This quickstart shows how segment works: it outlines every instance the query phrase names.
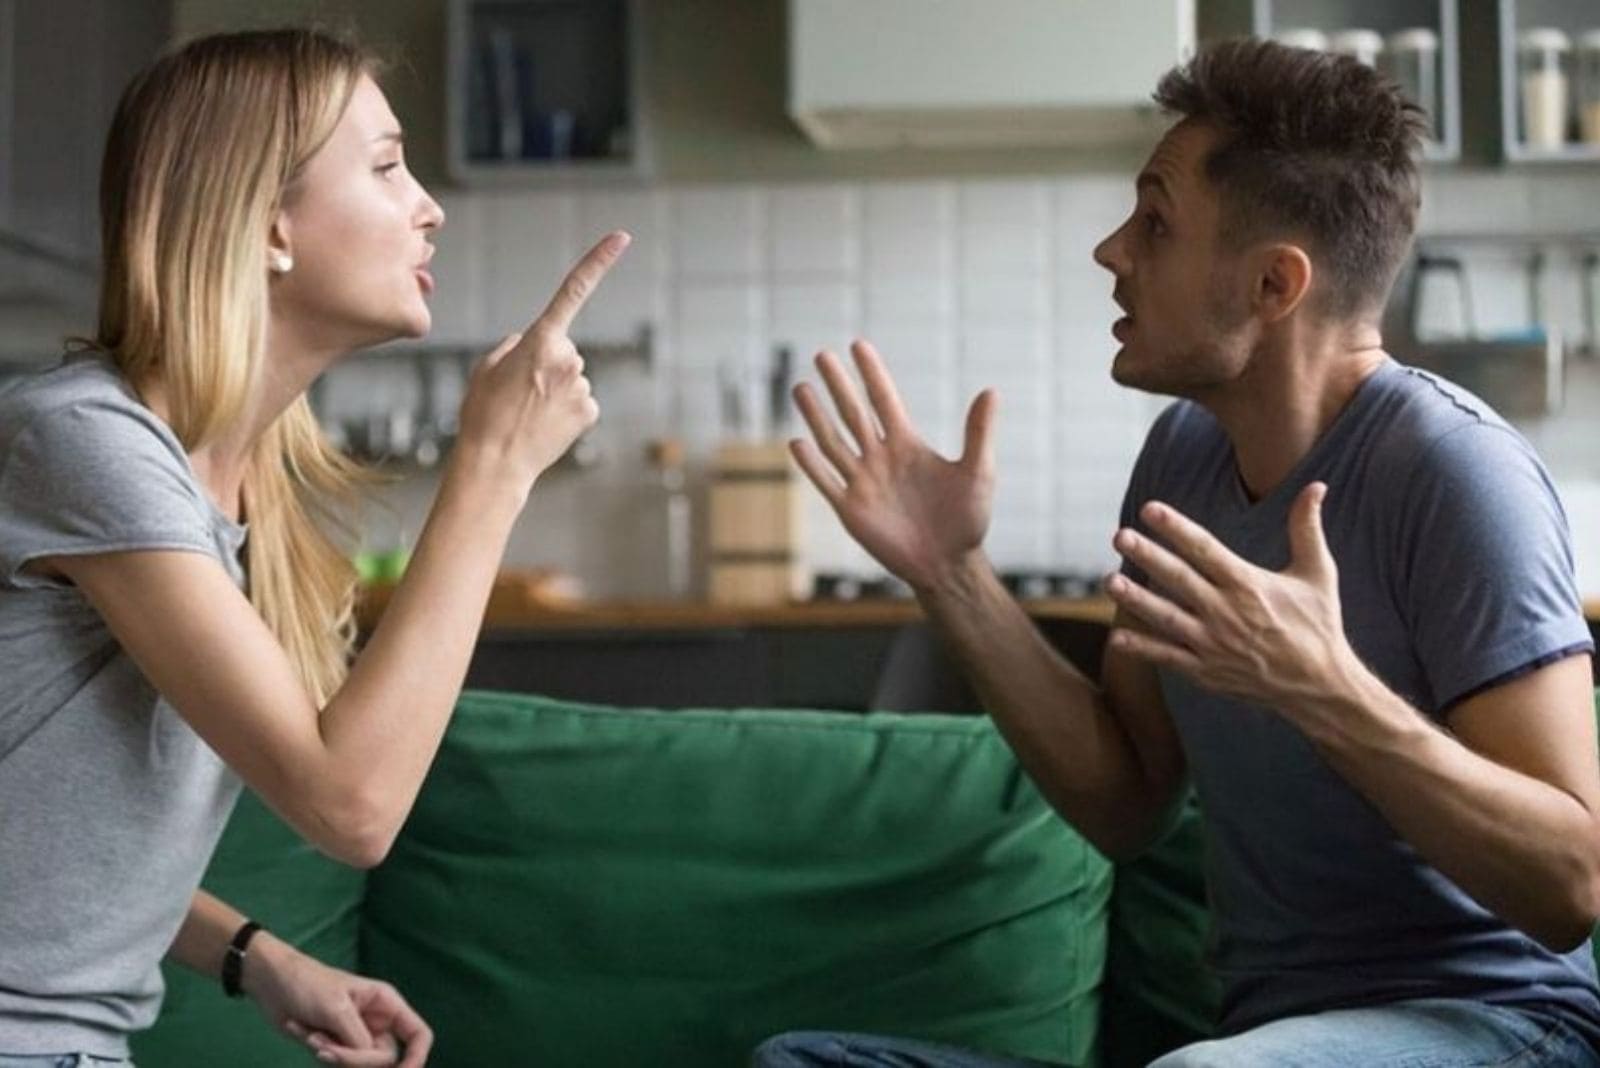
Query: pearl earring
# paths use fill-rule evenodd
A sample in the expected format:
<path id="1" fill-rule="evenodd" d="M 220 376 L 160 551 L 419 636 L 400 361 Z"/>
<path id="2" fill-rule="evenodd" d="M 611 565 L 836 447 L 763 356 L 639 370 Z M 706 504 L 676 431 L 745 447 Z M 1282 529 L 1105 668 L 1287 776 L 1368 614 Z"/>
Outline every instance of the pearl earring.
<path id="1" fill-rule="evenodd" d="M 270 270 L 277 274 L 287 274 L 293 267 L 293 258 L 285 252 L 278 250 L 274 250 L 271 255 Z"/>

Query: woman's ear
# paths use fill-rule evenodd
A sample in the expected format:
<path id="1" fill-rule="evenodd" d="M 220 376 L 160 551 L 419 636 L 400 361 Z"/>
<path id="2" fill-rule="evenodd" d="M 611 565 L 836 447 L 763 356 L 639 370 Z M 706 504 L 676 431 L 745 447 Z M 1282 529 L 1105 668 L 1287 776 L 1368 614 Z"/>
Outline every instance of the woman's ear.
<path id="1" fill-rule="evenodd" d="M 289 225 L 286 216 L 280 212 L 269 228 L 267 247 L 267 269 L 275 275 L 287 274 L 293 267 L 293 258 L 288 235 Z"/>
<path id="2" fill-rule="evenodd" d="M 1311 261 L 1304 249 L 1295 244 L 1281 243 L 1268 246 L 1262 250 L 1255 295 L 1256 312 L 1265 322 L 1276 322 L 1293 313 L 1304 301 L 1310 289 L 1314 276 L 1314 269 Z"/>

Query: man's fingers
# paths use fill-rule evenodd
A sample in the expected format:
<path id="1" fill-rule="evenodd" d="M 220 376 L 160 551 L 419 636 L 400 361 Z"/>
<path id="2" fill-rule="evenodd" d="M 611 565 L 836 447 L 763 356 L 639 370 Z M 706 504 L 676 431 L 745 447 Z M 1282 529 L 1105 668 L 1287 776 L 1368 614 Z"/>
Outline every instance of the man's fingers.
<path id="1" fill-rule="evenodd" d="M 613 231 L 604 237 L 580 259 L 568 273 L 545 309 L 534 321 L 533 327 L 562 334 L 567 333 L 573 321 L 611 267 L 615 264 L 631 241 L 631 236 L 623 231 Z"/>
<path id="2" fill-rule="evenodd" d="M 1289 524 L 1291 555 L 1295 568 L 1330 574 L 1336 569 L 1326 539 L 1322 518 L 1322 508 L 1327 490 L 1326 483 L 1314 482 L 1303 489 L 1292 506 Z"/>
<path id="3" fill-rule="evenodd" d="M 1173 643 L 1130 629 L 1118 627 L 1111 632 L 1108 640 L 1111 646 L 1117 650 L 1159 666 L 1165 666 L 1181 672 L 1193 678 L 1197 676 L 1203 665 L 1195 654 Z"/>
<path id="4" fill-rule="evenodd" d="M 1140 515 L 1162 538 L 1173 551 L 1213 584 L 1221 586 L 1238 584 L 1246 578 L 1253 567 L 1232 552 L 1208 530 L 1168 505 L 1150 500 L 1141 509 Z"/>
<path id="5" fill-rule="evenodd" d="M 911 424 L 893 380 L 874 346 L 866 340 L 857 340 L 852 345 L 851 351 L 866 389 L 869 401 L 885 431 L 892 436 L 911 432 Z"/>
<path id="6" fill-rule="evenodd" d="M 845 488 L 838 476 L 821 456 L 812 442 L 802 439 L 795 439 L 790 442 L 790 452 L 802 470 L 831 506 L 838 508 L 844 496 Z"/>
<path id="7" fill-rule="evenodd" d="M 864 454 L 879 444 L 881 439 L 878 430 L 863 407 L 855 387 L 840 361 L 830 352 L 818 353 L 816 364 L 840 414 L 855 440 L 860 451 Z"/>
<path id="8" fill-rule="evenodd" d="M 960 463 L 971 471 L 982 472 L 992 470 L 994 461 L 993 429 L 998 405 L 998 396 L 993 390 L 985 389 L 972 402 L 966 418 L 963 451 Z"/>
<path id="9" fill-rule="evenodd" d="M 823 408 L 809 384 L 801 383 L 795 387 L 793 394 L 797 405 L 817 444 L 830 463 L 847 479 L 851 477 L 860 463 L 859 457 L 847 446 L 832 419 Z"/>
<path id="10" fill-rule="evenodd" d="M 1208 580 L 1183 558 L 1154 540 L 1128 528 L 1123 528 L 1113 536 L 1113 548 L 1144 571 L 1157 585 L 1176 597 L 1178 601 L 1191 610 L 1202 609 L 1217 596 L 1217 591 Z"/>
<path id="11" fill-rule="evenodd" d="M 1167 598 L 1162 597 L 1124 575 L 1116 574 L 1107 581 L 1106 589 L 1118 606 L 1135 616 L 1139 621 L 1168 638 L 1191 649 L 1197 649 L 1204 643 L 1206 635 L 1204 628 L 1194 616 Z"/>

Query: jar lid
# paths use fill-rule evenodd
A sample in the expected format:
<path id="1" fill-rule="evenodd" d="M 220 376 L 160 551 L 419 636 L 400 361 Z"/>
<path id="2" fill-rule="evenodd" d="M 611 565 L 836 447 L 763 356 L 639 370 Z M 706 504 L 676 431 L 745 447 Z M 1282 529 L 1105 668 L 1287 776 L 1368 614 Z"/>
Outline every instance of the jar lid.
<path id="1" fill-rule="evenodd" d="M 1391 52 L 1408 51 L 1437 51 L 1439 47 L 1439 35 L 1433 29 L 1426 27 L 1411 27 L 1394 32 L 1388 39 L 1388 47 Z"/>
<path id="2" fill-rule="evenodd" d="M 1523 31 L 1519 36 L 1519 44 L 1524 50 L 1562 52 L 1571 50 L 1571 40 L 1568 34 L 1558 28 L 1550 27 L 1535 27 Z"/>
<path id="3" fill-rule="evenodd" d="M 1352 28 L 1335 32 L 1329 35 L 1329 50 L 1337 53 L 1354 55 L 1375 54 L 1383 51 L 1384 43 L 1382 35 L 1371 29 Z"/>
<path id="4" fill-rule="evenodd" d="M 1286 46 L 1321 51 L 1326 50 L 1328 46 L 1328 36 L 1323 31 L 1306 27 L 1282 29 L 1273 34 L 1272 39 L 1278 43 Z"/>

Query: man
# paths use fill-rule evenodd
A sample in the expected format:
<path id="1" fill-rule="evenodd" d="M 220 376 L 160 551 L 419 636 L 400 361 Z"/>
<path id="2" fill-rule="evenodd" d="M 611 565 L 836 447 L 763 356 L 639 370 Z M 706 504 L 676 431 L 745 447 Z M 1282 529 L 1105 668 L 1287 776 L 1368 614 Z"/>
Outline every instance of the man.
<path id="1" fill-rule="evenodd" d="M 1223 1004 L 1218 1037 L 1159 1058 L 1159 1068 L 1313 1065 L 1600 1065 L 1600 1005 L 1587 938 L 1600 910 L 1600 781 L 1591 698 L 1590 639 L 1575 590 L 1566 524 L 1547 474 L 1526 442 L 1475 397 L 1385 355 L 1376 325 L 1416 225 L 1420 114 L 1372 71 L 1352 61 L 1254 40 L 1213 47 L 1164 78 L 1155 97 L 1178 118 L 1138 176 L 1136 210 L 1094 253 L 1115 278 L 1118 383 L 1181 398 L 1155 422 L 1133 473 L 1114 545 L 1126 562 L 1107 587 L 1119 610 L 1097 687 L 1056 655 L 997 581 L 980 548 L 990 513 L 995 396 L 985 391 L 971 406 L 961 460 L 939 458 L 914 433 L 878 356 L 865 342 L 853 347 L 870 411 L 830 354 L 818 359 L 843 429 L 805 386 L 796 399 L 815 439 L 794 443 L 795 457 L 859 542 L 914 588 L 1034 781 L 1065 819 L 1111 858 L 1131 857 L 1152 841 L 1191 780 L 1205 814 Z M 881 1038 L 804 1034 L 778 1037 L 757 1051 L 758 1065 L 1010 1063 Z"/>

